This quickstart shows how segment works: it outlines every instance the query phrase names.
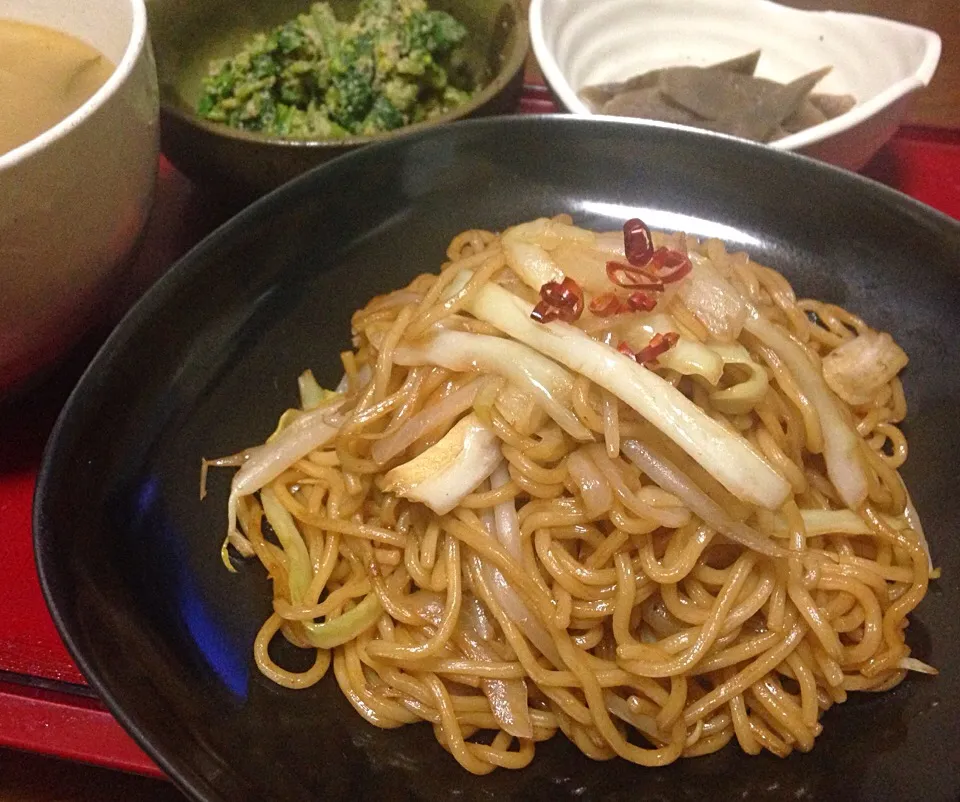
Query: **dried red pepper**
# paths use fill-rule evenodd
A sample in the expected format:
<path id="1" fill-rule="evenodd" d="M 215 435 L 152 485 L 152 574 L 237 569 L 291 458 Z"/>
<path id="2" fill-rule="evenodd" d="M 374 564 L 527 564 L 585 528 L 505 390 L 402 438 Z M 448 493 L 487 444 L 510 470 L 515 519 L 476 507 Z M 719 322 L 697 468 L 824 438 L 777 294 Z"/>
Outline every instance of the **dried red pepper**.
<path id="1" fill-rule="evenodd" d="M 653 272 L 645 267 L 625 264 L 618 261 L 608 261 L 606 265 L 607 278 L 613 283 L 622 288 L 636 290 L 648 290 L 661 291 L 665 288 L 662 279 Z"/>
<path id="2" fill-rule="evenodd" d="M 659 280 L 666 284 L 678 281 L 687 275 L 693 268 L 688 256 L 678 251 L 662 247 L 655 250 L 651 259 L 651 263 Z M 669 271 L 665 273 L 661 271 Z"/>
<path id="3" fill-rule="evenodd" d="M 618 347 L 618 351 L 630 357 L 639 363 L 649 367 L 656 366 L 657 358 L 675 345 L 679 339 L 679 334 L 672 332 L 661 333 L 657 332 L 648 344 L 638 352 L 634 352 L 624 341 Z"/>
<path id="4" fill-rule="evenodd" d="M 589 304 L 589 309 L 591 313 L 599 317 L 607 317 L 615 315 L 625 311 L 624 301 L 611 291 L 594 297 Z"/>
<path id="5" fill-rule="evenodd" d="M 626 221 L 623 227 L 625 252 L 626 259 L 632 266 L 642 266 L 649 262 L 654 252 L 652 233 L 643 221 L 638 218 L 634 218 Z"/>
<path id="6" fill-rule="evenodd" d="M 582 290 L 573 278 L 566 277 L 560 282 L 550 281 L 540 287 L 540 300 L 535 306 L 531 313 L 531 318 L 540 323 L 546 323 L 557 319 L 570 323 L 574 322 L 580 318 L 584 309 L 584 298 Z"/>
<path id="7" fill-rule="evenodd" d="M 679 334 L 675 332 L 658 333 L 656 333 L 648 344 L 636 354 L 636 360 L 641 363 L 646 365 L 655 364 L 658 357 L 674 346 L 679 341 Z"/>
<path id="8" fill-rule="evenodd" d="M 626 305 L 630 311 L 641 311 L 648 312 L 653 310 L 657 304 L 657 298 L 647 292 L 641 291 L 635 291 L 626 299 Z"/>

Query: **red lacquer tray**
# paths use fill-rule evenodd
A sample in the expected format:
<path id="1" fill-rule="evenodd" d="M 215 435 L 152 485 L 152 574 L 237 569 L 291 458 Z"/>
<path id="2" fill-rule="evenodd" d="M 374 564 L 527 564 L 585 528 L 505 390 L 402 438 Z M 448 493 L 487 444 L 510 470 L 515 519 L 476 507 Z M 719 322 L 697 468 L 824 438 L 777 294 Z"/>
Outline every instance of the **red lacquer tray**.
<path id="1" fill-rule="evenodd" d="M 0 643 L 0 744 L 145 774 L 162 775 L 159 769 L 131 740 L 91 692 L 61 642 L 42 599 L 33 561 L 31 530 L 32 495 L 43 444 L 66 397 L 105 334 L 96 331 L 58 371 L 20 397 L 0 406 Z M 165 160 L 161 158 L 156 203 L 141 252 L 117 300 L 117 314 L 126 307 L 179 256 L 228 216 L 229 210 L 189 182 Z M 954 217 L 960 218 L 960 131 L 904 127 L 863 172 Z M 541 86 L 528 86 L 520 106 L 522 112 L 543 113 L 555 111 L 550 95 Z"/>

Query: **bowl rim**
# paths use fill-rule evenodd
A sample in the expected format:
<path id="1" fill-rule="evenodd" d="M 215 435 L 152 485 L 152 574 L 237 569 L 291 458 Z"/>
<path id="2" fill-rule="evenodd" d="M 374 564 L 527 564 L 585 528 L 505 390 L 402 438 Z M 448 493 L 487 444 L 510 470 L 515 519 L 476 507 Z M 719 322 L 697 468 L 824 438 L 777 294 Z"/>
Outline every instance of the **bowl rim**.
<path id="1" fill-rule="evenodd" d="M 134 69 L 147 45 L 147 16 L 144 0 L 127 0 L 132 12 L 131 31 L 122 57 L 105 83 L 79 107 L 56 124 L 30 140 L 0 155 L 0 173 L 5 169 L 28 159 L 54 142 L 63 138 L 101 108 L 124 85 Z"/>
<path id="2" fill-rule="evenodd" d="M 882 27 L 904 34 L 918 35 L 924 44 L 920 63 L 915 71 L 890 85 L 866 101 L 860 102 L 843 114 L 802 131 L 765 144 L 775 149 L 792 151 L 815 144 L 842 133 L 877 115 L 902 97 L 927 86 L 935 73 L 941 55 L 942 43 L 940 36 L 932 30 L 875 15 L 844 12 L 808 10 L 785 6 L 772 0 L 736 0 L 739 8 L 752 8 L 767 13 L 819 18 L 834 21 L 850 21 Z M 544 35 L 544 9 L 554 0 L 530 0 L 529 17 L 532 48 L 546 81 L 569 112 L 602 117 L 590 109 L 577 95 L 557 61 Z M 719 8 L 730 0 L 712 0 Z M 666 124 L 682 128 L 691 127 L 672 123 Z"/>
<path id="3" fill-rule="evenodd" d="M 350 148 L 390 140 L 399 136 L 463 119 L 498 95 L 523 68 L 530 49 L 530 30 L 529 15 L 524 13 L 522 0 L 505 0 L 515 10 L 515 30 L 514 45 L 505 55 L 502 65 L 494 78 L 468 101 L 436 117 L 375 134 L 318 139 L 304 138 L 288 138 L 237 129 L 224 124 L 203 119 L 185 105 L 168 102 L 161 83 L 160 100 L 161 114 L 171 116 L 186 125 L 216 137 L 252 145 L 286 148 L 294 150 Z"/>

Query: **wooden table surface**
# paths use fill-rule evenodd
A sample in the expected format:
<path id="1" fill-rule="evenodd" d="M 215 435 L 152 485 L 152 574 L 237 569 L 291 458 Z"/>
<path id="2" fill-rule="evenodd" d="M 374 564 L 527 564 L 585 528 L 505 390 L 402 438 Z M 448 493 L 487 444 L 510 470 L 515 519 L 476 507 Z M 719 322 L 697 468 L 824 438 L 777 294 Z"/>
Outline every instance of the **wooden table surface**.
<path id="1" fill-rule="evenodd" d="M 183 796 L 168 783 L 48 758 L 0 749 L 0 802 L 183 802 Z M 808 9 L 829 9 L 873 14 L 934 29 L 943 39 L 943 52 L 937 73 L 929 88 L 920 94 L 908 122 L 913 124 L 960 129 L 960 0 L 784 0 L 785 4 Z"/>

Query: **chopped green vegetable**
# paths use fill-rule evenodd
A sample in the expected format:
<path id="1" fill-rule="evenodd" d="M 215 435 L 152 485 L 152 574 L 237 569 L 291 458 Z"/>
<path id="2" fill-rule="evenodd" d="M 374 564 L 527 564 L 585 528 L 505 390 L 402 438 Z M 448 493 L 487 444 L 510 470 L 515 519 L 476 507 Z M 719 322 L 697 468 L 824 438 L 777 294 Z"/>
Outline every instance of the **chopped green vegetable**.
<path id="1" fill-rule="evenodd" d="M 458 50 L 468 34 L 465 27 L 446 12 L 428 9 L 425 0 L 361 0 L 356 16 L 349 23 L 337 20 L 328 2 L 314 3 L 308 11 L 268 32 L 255 34 L 236 56 L 212 62 L 196 109 L 202 117 L 240 129 L 291 138 L 329 138 L 385 132 L 438 115 L 468 101 L 476 89 L 476 79 L 465 72 Z"/>

